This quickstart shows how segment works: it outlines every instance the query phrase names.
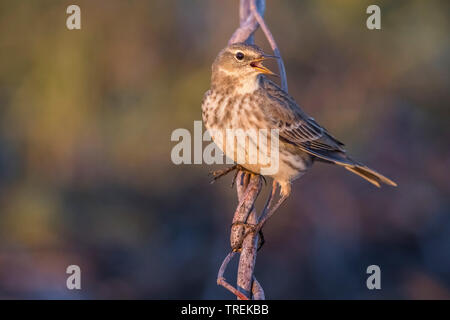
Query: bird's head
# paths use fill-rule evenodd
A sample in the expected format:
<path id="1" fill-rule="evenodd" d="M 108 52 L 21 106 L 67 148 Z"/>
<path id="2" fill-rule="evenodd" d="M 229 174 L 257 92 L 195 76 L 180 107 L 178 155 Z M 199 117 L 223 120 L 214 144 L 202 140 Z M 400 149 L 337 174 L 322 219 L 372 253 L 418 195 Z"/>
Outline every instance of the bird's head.
<path id="1" fill-rule="evenodd" d="M 269 58 L 276 58 L 278 57 L 265 54 L 259 47 L 242 43 L 238 43 L 227 46 L 220 52 L 214 62 L 212 67 L 213 79 L 219 80 L 221 78 L 230 78 L 235 80 L 246 81 L 256 80 L 257 76 L 260 74 L 276 75 L 271 71 L 262 65 L 263 61 Z"/>

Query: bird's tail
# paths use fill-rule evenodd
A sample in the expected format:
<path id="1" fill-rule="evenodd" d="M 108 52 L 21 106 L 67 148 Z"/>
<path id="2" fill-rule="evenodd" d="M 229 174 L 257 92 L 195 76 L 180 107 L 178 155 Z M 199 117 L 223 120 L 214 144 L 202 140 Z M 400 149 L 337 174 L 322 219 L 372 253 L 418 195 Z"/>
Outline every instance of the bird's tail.
<path id="1" fill-rule="evenodd" d="M 379 188 L 381 183 L 385 183 L 385 184 L 393 186 L 397 186 L 397 184 L 393 181 L 388 178 L 369 168 L 363 165 L 358 164 L 352 165 L 345 164 L 337 162 L 336 163 L 343 166 L 348 170 L 356 174 L 365 179 Z"/>
<path id="2" fill-rule="evenodd" d="M 348 170 L 358 175 L 378 187 L 380 187 L 382 183 L 393 186 L 398 186 L 395 182 L 363 164 L 356 161 L 350 158 L 345 152 L 322 150 L 318 150 L 310 148 L 303 148 L 303 150 L 315 156 L 317 160 L 336 164 L 344 167 Z"/>

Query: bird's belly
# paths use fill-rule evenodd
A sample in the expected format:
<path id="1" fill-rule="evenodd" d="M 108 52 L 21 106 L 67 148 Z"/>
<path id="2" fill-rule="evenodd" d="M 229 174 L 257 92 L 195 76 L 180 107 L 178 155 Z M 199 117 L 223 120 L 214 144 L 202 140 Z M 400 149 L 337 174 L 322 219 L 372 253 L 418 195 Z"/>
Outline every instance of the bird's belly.
<path id="1" fill-rule="evenodd" d="M 223 151 L 226 156 L 235 162 L 256 173 L 260 173 L 262 167 L 270 166 L 270 142 L 270 137 L 263 142 L 259 137 L 261 129 L 256 119 L 263 119 L 263 114 L 254 114 L 260 110 L 250 110 L 246 96 L 235 97 L 234 99 L 211 93 L 205 101 L 202 107 L 204 124 L 216 145 Z M 267 152 L 264 147 L 269 148 Z"/>
<path id="2" fill-rule="evenodd" d="M 280 141 L 277 135 L 273 136 L 260 110 L 254 108 L 250 109 L 245 98 L 232 100 L 211 93 L 205 100 L 202 106 L 204 123 L 216 145 L 223 151 L 226 156 L 250 171 L 284 181 L 291 181 L 301 175 L 311 164 L 311 157 L 295 148 Z"/>
<path id="3" fill-rule="evenodd" d="M 309 154 L 286 148 L 286 145 L 278 140 L 278 136 L 273 137 L 269 134 L 260 136 L 258 131 L 254 129 L 250 129 L 246 130 L 229 128 L 220 128 L 216 127 L 208 129 L 215 144 L 221 149 L 228 158 L 252 172 L 275 178 L 276 180 L 291 181 L 297 178 L 311 166 L 312 160 Z"/>
<path id="4" fill-rule="evenodd" d="M 247 130 L 239 128 L 237 129 L 231 128 L 216 128 L 218 127 L 208 129 L 215 144 L 223 151 L 225 155 L 236 163 L 241 165 L 250 171 L 257 173 L 264 174 L 264 168 L 269 168 L 274 165 L 277 160 L 277 150 L 271 148 L 272 144 L 272 140 L 270 137 L 260 136 L 258 130 L 252 128 Z"/>
<path id="5" fill-rule="evenodd" d="M 298 178 L 302 175 L 309 169 L 312 164 L 312 158 L 309 154 L 296 150 L 296 152 L 291 152 L 287 150 L 280 147 L 280 154 L 279 169 L 276 174 L 272 175 L 276 180 L 283 181 L 292 181 Z"/>

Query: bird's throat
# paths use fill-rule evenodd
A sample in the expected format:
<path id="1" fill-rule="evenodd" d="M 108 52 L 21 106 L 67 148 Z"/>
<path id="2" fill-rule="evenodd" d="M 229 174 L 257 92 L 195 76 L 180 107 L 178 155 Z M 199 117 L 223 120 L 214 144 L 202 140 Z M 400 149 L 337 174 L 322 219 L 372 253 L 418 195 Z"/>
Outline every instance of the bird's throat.
<path id="1" fill-rule="evenodd" d="M 237 87 L 236 85 L 235 92 L 238 94 L 250 94 L 257 90 L 259 87 L 259 78 L 256 74 L 255 76 L 251 76 L 240 79 L 239 80 Z"/>
<path id="2" fill-rule="evenodd" d="M 258 74 L 238 75 L 232 74 L 232 73 L 222 69 L 213 72 L 211 83 L 213 89 L 218 88 L 225 88 L 229 93 L 242 94 L 247 94 L 252 93 L 259 88 L 259 83 L 260 83 Z"/>

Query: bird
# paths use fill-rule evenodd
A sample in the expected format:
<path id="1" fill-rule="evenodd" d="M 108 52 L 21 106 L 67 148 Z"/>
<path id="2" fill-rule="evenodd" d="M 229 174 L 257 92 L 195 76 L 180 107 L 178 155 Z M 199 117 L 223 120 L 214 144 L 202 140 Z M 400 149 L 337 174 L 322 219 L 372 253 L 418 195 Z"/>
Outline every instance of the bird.
<path id="1" fill-rule="evenodd" d="M 275 74 L 262 64 L 264 60 L 279 57 L 266 54 L 258 46 L 244 43 L 230 44 L 220 51 L 212 65 L 211 82 L 210 88 L 204 95 L 202 103 L 202 117 L 205 127 L 211 134 L 212 139 L 228 158 L 232 159 L 239 167 L 252 173 L 259 174 L 271 164 L 263 161 L 249 162 L 251 145 L 258 150 L 264 149 L 261 140 L 246 136 L 244 141 L 236 141 L 236 136 L 228 137 L 227 132 L 234 130 L 252 131 L 259 130 L 276 130 L 278 137 L 278 170 L 264 175 L 273 178 L 274 187 L 280 186 L 280 199 L 254 231 L 259 231 L 265 221 L 291 193 L 291 183 L 309 170 L 315 161 L 338 165 L 359 176 L 378 187 L 383 184 L 397 186 L 395 182 L 363 164 L 354 160 L 347 154 L 343 143 L 330 134 L 326 129 L 305 113 L 291 96 L 266 76 Z M 268 139 L 265 148 L 272 144 L 273 140 Z M 273 154 L 267 158 L 273 161 Z M 225 170 L 220 175 L 229 171 Z"/>

